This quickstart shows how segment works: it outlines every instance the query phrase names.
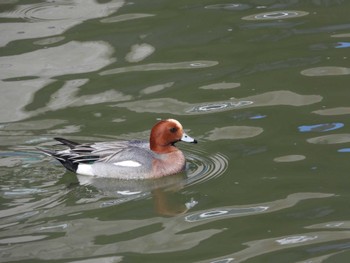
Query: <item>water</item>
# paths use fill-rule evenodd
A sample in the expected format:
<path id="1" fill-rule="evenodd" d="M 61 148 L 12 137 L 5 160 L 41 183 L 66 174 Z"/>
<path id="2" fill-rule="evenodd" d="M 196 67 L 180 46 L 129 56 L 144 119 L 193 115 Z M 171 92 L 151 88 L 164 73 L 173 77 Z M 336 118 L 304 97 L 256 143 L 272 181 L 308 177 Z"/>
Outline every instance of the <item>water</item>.
<path id="1" fill-rule="evenodd" d="M 349 169 L 350 135 L 348 118 L 350 111 L 348 88 L 350 70 L 348 49 L 350 45 L 349 2 L 340 0 L 306 1 L 243 1 L 239 2 L 191 1 L 67 1 L 24 1 L 8 0 L 0 2 L 0 77 L 1 81 L 0 112 L 0 171 L 1 181 L 0 244 L 1 262 L 251 262 L 347 262 L 350 254 Z M 37 152 L 36 147 L 49 147 L 55 144 L 53 137 L 59 136 L 83 142 L 132 138 L 147 139 L 150 129 L 158 118 L 178 118 L 189 134 L 199 140 L 199 145 L 178 145 L 184 152 L 188 160 L 186 172 L 167 178 L 145 181 L 97 180 L 67 172 L 55 161 Z"/>

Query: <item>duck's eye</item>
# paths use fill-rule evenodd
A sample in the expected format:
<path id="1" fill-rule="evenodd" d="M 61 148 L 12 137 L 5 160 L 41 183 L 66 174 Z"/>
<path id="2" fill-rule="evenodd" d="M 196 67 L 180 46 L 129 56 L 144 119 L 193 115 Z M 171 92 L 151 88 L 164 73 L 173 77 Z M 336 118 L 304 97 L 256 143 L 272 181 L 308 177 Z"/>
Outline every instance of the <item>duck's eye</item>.
<path id="1" fill-rule="evenodd" d="M 171 134 L 172 133 L 176 133 L 178 129 L 175 127 L 171 128 L 170 129 Z"/>

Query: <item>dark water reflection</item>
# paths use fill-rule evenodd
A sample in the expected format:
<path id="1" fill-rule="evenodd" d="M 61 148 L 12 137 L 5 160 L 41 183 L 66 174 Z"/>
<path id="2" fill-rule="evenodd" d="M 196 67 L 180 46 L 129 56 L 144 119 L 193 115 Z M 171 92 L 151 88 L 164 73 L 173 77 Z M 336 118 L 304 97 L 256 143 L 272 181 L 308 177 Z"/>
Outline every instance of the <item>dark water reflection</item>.
<path id="1" fill-rule="evenodd" d="M 347 262 L 349 251 L 349 223 L 348 219 L 350 134 L 348 116 L 350 112 L 348 93 L 349 3 L 341 0 L 307 1 L 248 1 L 236 3 L 194 1 L 190 3 L 167 1 L 150 2 L 113 0 L 109 1 L 20 1 L 0 1 L 0 217 L 0 262 L 162 262 L 172 260 L 189 262 Z M 178 144 L 188 159 L 186 172 L 172 177 L 146 181 L 119 181 L 78 176 L 65 171 L 58 163 L 37 152 L 35 146 L 49 147 L 54 144 L 53 137 L 60 136 L 84 142 L 139 138 L 147 140 L 150 128 L 158 118 L 178 118 L 200 143 L 194 147 Z"/>

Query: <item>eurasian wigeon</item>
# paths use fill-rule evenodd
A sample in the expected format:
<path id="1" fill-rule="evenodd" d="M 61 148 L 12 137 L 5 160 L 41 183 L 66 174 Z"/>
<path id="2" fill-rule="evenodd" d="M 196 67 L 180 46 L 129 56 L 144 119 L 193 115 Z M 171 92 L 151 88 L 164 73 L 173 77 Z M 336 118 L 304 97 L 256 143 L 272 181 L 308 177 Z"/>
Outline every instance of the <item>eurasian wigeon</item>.
<path id="1" fill-rule="evenodd" d="M 175 119 L 162 120 L 155 124 L 151 131 L 149 142 L 139 140 L 119 141 L 88 143 L 81 144 L 61 138 L 54 139 L 69 147 L 67 150 L 54 151 L 40 148 L 41 151 L 57 159 L 67 169 L 78 174 L 100 177 L 105 177 L 123 179 L 136 179 L 157 178 L 175 174 L 184 170 L 185 166 L 185 159 L 184 155 L 175 145 L 176 142 L 181 141 L 192 143 L 198 142 L 185 133 L 181 124 Z"/>

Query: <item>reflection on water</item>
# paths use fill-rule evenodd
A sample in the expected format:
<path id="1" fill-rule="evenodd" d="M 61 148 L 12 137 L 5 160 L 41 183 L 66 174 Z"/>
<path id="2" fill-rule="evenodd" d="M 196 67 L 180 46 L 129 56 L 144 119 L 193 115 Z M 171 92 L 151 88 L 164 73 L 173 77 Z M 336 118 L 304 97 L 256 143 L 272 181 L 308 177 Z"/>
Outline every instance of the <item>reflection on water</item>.
<path id="1" fill-rule="evenodd" d="M 350 73 L 350 68 L 333 66 L 329 66 L 327 67 L 319 67 L 307 69 L 301 71 L 301 74 L 307 76 L 330 76 L 349 75 Z"/>
<path id="2" fill-rule="evenodd" d="M 319 110 L 318 110 L 311 112 L 316 114 L 323 115 L 327 115 L 325 116 L 331 115 L 329 116 L 336 115 L 345 115 L 350 114 L 350 107 L 337 107 L 335 108 L 330 108 Z"/>
<path id="3" fill-rule="evenodd" d="M 0 76 L 1 80 L 7 80 L 13 78 L 24 77 L 29 76 L 45 78 L 69 74 L 75 74 L 95 71 L 106 66 L 115 61 L 112 57 L 113 49 L 108 43 L 100 41 L 101 42 L 82 42 L 72 41 L 62 45 L 34 51 L 18 55 L 6 56 L 0 57 L 0 66 L 2 69 Z"/>
<path id="4" fill-rule="evenodd" d="M 326 132 L 342 128 L 345 125 L 342 123 L 324 123 L 324 124 L 306 125 L 299 126 L 298 129 L 301 132 Z"/>
<path id="5" fill-rule="evenodd" d="M 206 113 L 216 113 L 219 111 L 223 111 L 232 110 L 238 108 L 247 108 L 265 106 L 287 105 L 294 106 L 302 106 L 316 103 L 321 101 L 322 97 L 319 95 L 300 95 L 296 93 L 282 90 L 283 91 L 274 91 L 239 99 L 233 98 L 229 101 L 219 101 L 196 104 L 192 104 L 180 101 L 172 98 L 168 98 L 141 100 L 119 103 L 113 106 L 120 107 L 124 107 L 136 112 L 168 113 L 179 115 L 189 114 L 194 115 Z"/>
<path id="6" fill-rule="evenodd" d="M 112 47 L 108 44 L 104 42 L 82 42 L 72 41 L 60 46 L 44 49 L 18 55 L 0 57 L 0 65 L 3 69 L 0 74 L 1 81 L 0 82 L 4 89 L 3 95 L 0 99 L 0 103 L 6 106 L 4 111 L 1 111 L 0 118 L 1 122 L 15 121 L 20 120 L 47 110 L 47 108 L 32 112 L 27 112 L 23 109 L 32 102 L 35 93 L 49 84 L 55 82 L 52 77 L 68 74 L 75 74 L 95 71 L 115 61 L 111 56 L 113 51 Z M 48 105 L 49 109 L 57 109 L 58 103 L 62 109 L 73 103 L 80 105 L 75 96 L 78 87 L 83 85 L 89 80 L 85 79 L 68 81 L 66 85 L 54 95 Z M 122 99 L 118 92 L 112 91 L 104 95 L 110 100 L 112 93 L 117 94 L 118 100 Z M 24 80 L 17 81 L 17 77 L 38 77 L 38 79 Z M 90 96 L 91 105 L 95 100 L 100 101 L 105 99 L 94 96 Z M 9 97 L 16 97 L 16 104 L 12 103 Z M 85 104 L 90 101 L 85 97 L 81 97 Z M 23 89 L 25 89 L 26 93 L 22 93 Z M 23 95 L 18 98 L 18 94 Z M 64 96 L 64 101 L 60 101 Z"/>
<path id="7" fill-rule="evenodd" d="M 143 60 L 147 57 L 151 55 L 155 50 L 155 49 L 153 46 L 146 43 L 142 43 L 144 44 L 136 44 L 131 47 L 131 51 L 125 56 L 125 60 L 131 63 L 139 62 Z"/>
<path id="8" fill-rule="evenodd" d="M 241 19 L 246 20 L 280 20 L 285 19 L 296 18 L 308 15 L 309 13 L 304 11 L 284 10 L 282 11 L 275 11 L 262 13 L 246 16 Z"/>
<path id="9" fill-rule="evenodd" d="M 186 173 L 187 179 L 186 177 L 185 185 L 187 186 L 195 184 L 202 183 L 208 180 L 211 180 L 220 176 L 227 170 L 229 161 L 227 156 L 220 153 L 210 154 L 204 151 L 199 149 L 185 152 L 187 161 L 188 161 Z"/>
<path id="10" fill-rule="evenodd" d="M 256 204 L 245 206 L 223 207 L 207 211 L 203 211 L 192 213 L 184 217 L 187 222 L 209 221 L 218 220 L 227 217 L 239 217 L 264 213 L 268 213 L 283 209 L 294 206 L 300 201 L 315 198 L 325 198 L 332 197 L 332 194 L 314 193 L 297 193 L 289 195 L 286 199 L 277 200 L 270 202 L 266 203 Z"/>
<path id="11" fill-rule="evenodd" d="M 321 136 L 307 139 L 307 142 L 315 144 L 332 144 L 345 143 L 350 142 L 350 134 L 331 134 L 329 135 Z"/>
<path id="12" fill-rule="evenodd" d="M 209 5 L 205 6 L 206 9 L 223 10 L 234 11 L 238 11 L 245 10 L 251 8 L 251 6 L 247 4 L 237 3 L 230 3 L 228 4 L 221 4 Z"/>
<path id="13" fill-rule="evenodd" d="M 55 37 L 51 37 L 38 40 L 33 42 L 33 44 L 37 45 L 41 45 L 44 46 L 49 45 L 60 42 L 61 41 L 65 39 L 65 37 L 63 36 L 59 36 Z"/>
<path id="14" fill-rule="evenodd" d="M 248 259 L 264 254 L 291 248 L 322 244 L 326 242 L 348 240 L 350 232 L 348 231 L 317 231 L 315 232 L 308 232 L 299 234 L 283 236 L 252 241 L 243 244 L 248 247 L 240 251 L 218 258 L 211 259 L 211 262 L 229 262 L 234 259 L 234 262 L 243 262 Z M 288 196 L 286 199 L 278 200 L 273 202 L 248 206 L 228 207 L 218 208 L 214 210 L 204 211 L 191 214 L 185 217 L 185 220 L 192 223 L 222 219 L 229 217 L 233 217 L 248 216 L 261 213 L 271 212 L 293 206 L 299 201 L 311 198 L 325 198 L 333 196 L 328 194 L 306 193 L 300 193 Z M 347 222 L 330 222 L 304 227 L 311 229 L 328 228 L 333 229 L 345 229 L 349 228 L 349 223 Z M 349 247 L 342 244 L 336 245 L 339 249 Z M 320 257 L 324 259 L 329 257 L 334 254 L 332 252 L 328 255 Z M 331 249 L 329 248 L 323 247 L 324 252 Z"/>
<path id="15" fill-rule="evenodd" d="M 258 127 L 240 126 L 229 126 L 227 127 L 215 128 L 214 130 L 210 131 L 208 136 L 207 137 L 208 140 L 217 141 L 215 140 L 230 139 L 240 139 L 253 137 L 257 136 L 263 132 L 263 128 Z"/>
<path id="16" fill-rule="evenodd" d="M 196 222 L 213 218 L 216 219 L 226 217 L 246 216 L 254 214 L 261 213 L 269 209 L 269 207 L 263 206 L 259 206 L 255 207 L 251 207 L 235 208 L 230 208 L 214 210 L 209 211 L 198 214 L 193 214 L 188 216 L 184 219 L 188 222 Z"/>
<path id="17" fill-rule="evenodd" d="M 103 23 L 113 23 L 120 22 L 137 19 L 151 17 L 155 15 L 151 14 L 135 13 L 132 13 L 128 14 L 124 14 L 116 16 L 113 16 L 99 20 Z"/>
<path id="18" fill-rule="evenodd" d="M 10 42 L 16 40 L 53 36 L 62 34 L 71 28 L 89 19 L 104 17 L 113 13 L 119 9 L 124 3 L 122 0 L 112 0 L 107 3 L 99 3 L 93 0 L 84 0 L 86 1 L 74 0 L 67 1 L 61 0 L 55 1 L 48 1 L 41 3 L 26 5 L 17 5 L 14 10 L 0 13 L 0 18 L 7 18 L 14 19 L 16 22 L 0 23 L 0 31 L 2 32 L 2 36 L 0 39 L 0 46 L 4 46 Z M 18 18 L 27 20 L 29 22 L 17 22 Z"/>
<path id="19" fill-rule="evenodd" d="M 251 101 L 243 101 L 233 102 L 229 101 L 227 102 L 216 102 L 208 104 L 201 105 L 197 105 L 187 111 L 187 112 L 192 113 L 202 113 L 222 111 L 230 110 L 231 109 L 243 107 L 254 103 Z"/>
<path id="20" fill-rule="evenodd" d="M 287 156 L 282 156 L 274 158 L 273 160 L 276 162 L 293 162 L 300 161 L 305 159 L 307 158 L 303 155 L 285 155 Z"/>
<path id="21" fill-rule="evenodd" d="M 50 0 L 40 1 L 1 0 L 0 44 L 2 52 L 0 59 L 0 128 L 1 220 L 0 227 L 1 261 L 128 262 L 169 260 L 175 253 L 181 262 L 196 262 L 293 261 L 303 260 L 321 262 L 331 257 L 335 261 L 349 250 L 349 225 L 346 207 L 348 177 L 347 173 L 350 136 L 347 132 L 349 108 L 346 98 L 349 41 L 348 2 L 343 0 L 303 1 L 295 0 L 240 3 L 231 2 L 141 1 L 126 2 L 122 0 Z M 180 145 L 187 159 L 186 172 L 172 177 L 146 181 L 118 181 L 80 176 L 67 172 L 56 162 L 36 152 L 35 146 L 52 146 L 52 137 L 64 134 L 73 140 L 96 141 L 111 139 L 147 138 L 150 134 L 143 120 L 174 117 L 184 118 L 201 143 L 196 148 Z M 316 146 L 320 152 L 310 152 Z"/>
<path id="22" fill-rule="evenodd" d="M 216 61 L 191 61 L 187 62 L 167 63 L 153 63 L 144 65 L 130 66 L 121 68 L 117 68 L 104 71 L 98 73 L 102 76 L 107 75 L 124 73 L 128 72 L 143 71 L 159 71 L 166 70 L 187 69 L 194 69 L 210 67 L 217 65 L 219 63 Z"/>
<path id="23" fill-rule="evenodd" d="M 236 262 L 243 262 L 250 258 L 269 253 L 286 249 L 298 247 L 307 246 L 318 244 L 326 242 L 339 241 L 348 239 L 350 231 L 335 232 L 329 231 L 328 232 L 324 231 L 325 232 L 318 232 L 304 233 L 300 235 L 292 236 L 284 236 L 276 238 L 266 239 L 248 242 L 243 244 L 249 247 L 238 252 L 232 254 L 225 257 L 234 258 Z"/>
<path id="24" fill-rule="evenodd" d="M 59 259 L 76 258 L 78 254 L 88 257 L 100 257 L 104 255 L 127 252 L 146 253 L 161 253 L 187 250 L 196 246 L 201 242 L 208 239 L 214 235 L 224 231 L 224 229 L 213 229 L 208 227 L 204 230 L 192 230 L 192 228 L 200 225 L 207 224 L 212 221 L 235 217 L 252 216 L 263 213 L 269 213 L 292 207 L 302 200 L 331 197 L 331 194 L 313 193 L 299 193 L 293 194 L 284 199 L 258 204 L 217 208 L 172 218 L 156 217 L 147 219 L 109 220 L 100 220 L 96 218 L 80 218 L 82 205 L 86 209 L 87 204 L 72 206 L 66 206 L 58 200 L 61 193 L 49 197 L 51 201 L 34 204 L 39 213 L 35 215 L 31 215 L 32 219 L 26 223 L 24 228 L 20 225 L 12 223 L 18 221 L 15 217 L 7 218 L 0 242 L 7 245 L 11 241 L 15 242 L 17 246 L 9 245 L 3 253 L 3 258 L 10 258 L 16 260 L 36 258 L 41 259 Z M 286 248 L 308 244 L 312 244 L 345 238 L 350 233 L 344 232 L 316 232 L 297 235 L 277 237 L 263 240 L 253 241 L 245 243 L 249 247 L 226 257 L 235 258 L 238 262 L 254 256 Z M 134 233 L 129 238 L 113 243 L 105 243 L 106 238 L 118 237 L 126 233 Z M 156 230 L 149 233 L 137 234 L 134 230 L 153 226 Z M 51 222 L 50 217 L 61 215 L 55 222 Z M 9 236 L 15 237 L 8 241 Z M 36 237 L 36 242 L 31 242 Z M 46 249 L 41 249 L 42 245 Z M 309 238 L 317 236 L 313 239 Z"/>
<path id="25" fill-rule="evenodd" d="M 174 84 L 174 82 L 169 82 L 161 84 L 160 84 L 144 88 L 140 92 L 141 95 L 146 95 L 162 91 L 167 88 L 169 88 L 173 86 Z"/>
<path id="26" fill-rule="evenodd" d="M 210 90 L 218 90 L 231 89 L 236 88 L 241 86 L 241 84 L 239 83 L 229 83 L 223 82 L 225 83 L 217 83 L 203 86 L 199 87 L 199 89 Z"/>

